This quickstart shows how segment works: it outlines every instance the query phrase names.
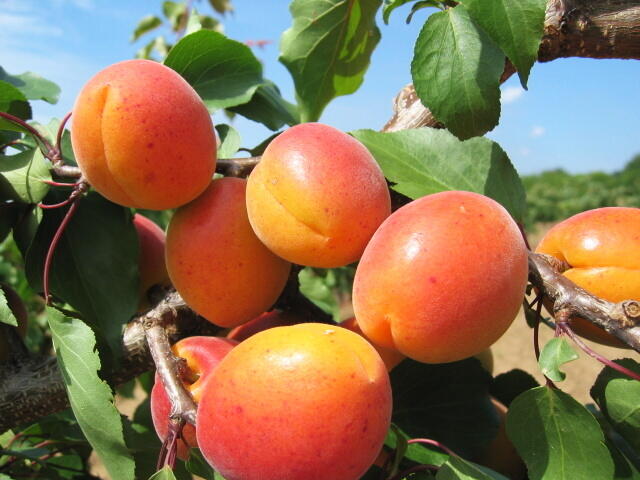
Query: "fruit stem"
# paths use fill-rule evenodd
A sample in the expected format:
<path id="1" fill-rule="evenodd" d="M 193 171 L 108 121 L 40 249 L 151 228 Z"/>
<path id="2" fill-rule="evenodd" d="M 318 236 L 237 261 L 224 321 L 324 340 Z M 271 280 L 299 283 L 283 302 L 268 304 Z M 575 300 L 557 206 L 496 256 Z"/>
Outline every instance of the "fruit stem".
<path id="1" fill-rule="evenodd" d="M 4 118 L 9 121 L 23 128 L 29 132 L 35 139 L 44 145 L 47 151 L 47 155 L 54 150 L 54 148 L 49 141 L 40 134 L 36 129 L 20 118 L 5 112 L 0 112 L 0 117 Z"/>
<path id="2" fill-rule="evenodd" d="M 407 440 L 407 444 L 411 444 L 416 443 L 426 444 L 434 446 L 442 450 L 446 453 L 451 456 L 458 456 L 456 453 L 445 445 L 437 441 L 432 439 L 420 438 L 413 439 Z"/>
<path id="3" fill-rule="evenodd" d="M 599 361 L 603 364 L 635 380 L 640 381 L 640 375 L 625 367 L 609 359 L 598 353 L 585 344 L 573 330 L 568 322 L 564 321 L 558 321 L 558 327 L 561 331 L 569 336 L 585 353 Z"/>

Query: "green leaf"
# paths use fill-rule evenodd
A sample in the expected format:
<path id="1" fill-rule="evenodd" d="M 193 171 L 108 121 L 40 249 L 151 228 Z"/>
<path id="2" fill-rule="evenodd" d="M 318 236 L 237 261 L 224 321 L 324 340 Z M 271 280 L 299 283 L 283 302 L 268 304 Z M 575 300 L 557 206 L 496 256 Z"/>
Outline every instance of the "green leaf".
<path id="1" fill-rule="evenodd" d="M 425 364 L 407 359 L 394 368 L 390 373 L 393 396 L 392 422 L 412 438 L 431 438 L 441 442 L 460 455 L 471 458 L 482 453 L 487 443 L 493 439 L 498 431 L 499 419 L 488 393 L 491 376 L 483 369 L 478 361 L 474 358 L 446 364 Z"/>
<path id="2" fill-rule="evenodd" d="M 4 323 L 12 326 L 17 327 L 18 325 L 17 319 L 15 317 L 9 306 L 4 292 L 2 288 L 0 288 L 0 323 Z"/>
<path id="3" fill-rule="evenodd" d="M 442 9 L 442 5 L 441 2 L 434 1 L 430 0 L 423 0 L 415 3 L 412 7 L 410 12 L 405 21 L 408 25 L 412 20 L 413 16 L 420 10 L 425 8 L 434 7 Z"/>
<path id="4" fill-rule="evenodd" d="M 238 151 L 241 145 L 241 139 L 240 135 L 236 129 L 226 124 L 220 124 L 215 126 L 217 132 L 220 139 L 220 144 L 217 153 L 217 158 L 232 158 Z"/>
<path id="5" fill-rule="evenodd" d="M 441 466 L 436 475 L 436 480 L 507 480 L 505 477 L 497 473 L 481 467 L 456 456 L 451 456 L 447 462 Z"/>
<path id="6" fill-rule="evenodd" d="M 449 455 L 436 448 L 423 444 L 416 443 L 408 444 L 409 436 L 397 427 L 397 425 L 392 424 L 390 429 L 387 434 L 385 440 L 385 445 L 393 450 L 397 449 L 398 442 L 400 442 L 400 453 L 406 458 L 420 464 L 429 464 L 439 466 L 446 462 L 449 457 Z"/>
<path id="7" fill-rule="evenodd" d="M 166 40 L 163 36 L 158 36 L 136 52 L 136 58 L 148 59 L 152 59 L 152 52 L 155 50 L 163 59 L 168 54 L 170 47 Z"/>
<path id="8" fill-rule="evenodd" d="M 333 316 L 334 321 L 339 322 L 341 317 L 340 305 L 336 294 L 346 292 L 350 292 L 352 288 L 355 271 L 353 267 L 348 266 L 331 269 L 316 269 L 309 267 L 304 268 L 299 272 L 298 277 L 301 293 L 305 296 L 325 312 Z"/>
<path id="9" fill-rule="evenodd" d="M 232 40 L 217 32 L 206 30 L 201 30 L 184 37 L 172 48 L 164 63 L 175 70 L 189 82 L 202 98 L 207 107 L 212 111 L 245 103 L 249 101 L 258 87 L 264 82 L 262 78 L 262 66 L 249 47 L 239 42 Z"/>
<path id="10" fill-rule="evenodd" d="M 410 3 L 417 0 L 385 0 L 383 7 L 383 20 L 385 24 L 388 24 L 391 13 L 397 8 L 408 3 Z"/>
<path id="11" fill-rule="evenodd" d="M 48 103 L 52 104 L 56 104 L 59 98 L 60 88 L 57 84 L 38 75 L 31 72 L 27 72 L 17 75 L 10 74 L 0 67 L 0 81 L 8 82 L 21 91 L 28 100 L 43 100 Z"/>
<path id="12" fill-rule="evenodd" d="M 48 192 L 50 187 L 43 181 L 51 180 L 50 167 L 39 149 L 34 149 L 10 156 L 6 156 L 0 155 L 0 193 L 4 197 L 27 203 L 36 203 L 42 200 Z"/>
<path id="13" fill-rule="evenodd" d="M 578 359 L 579 357 L 575 350 L 570 346 L 565 338 L 554 338 L 545 344 L 541 352 L 538 363 L 543 374 L 551 380 L 555 382 L 560 382 L 565 380 L 566 374 L 560 370 L 560 366 L 571 361 Z"/>
<path id="14" fill-rule="evenodd" d="M 171 467 L 167 466 L 166 466 L 150 477 L 149 480 L 176 480 L 176 478 L 172 471 Z"/>
<path id="15" fill-rule="evenodd" d="M 538 51 L 543 34 L 546 4 L 547 0 L 465 0 L 464 5 L 475 22 L 484 30 L 509 58 L 518 71 L 522 86 L 526 89 L 529 73 L 538 56 Z"/>
<path id="16" fill-rule="evenodd" d="M 0 81 L 0 112 L 8 113 L 23 120 L 27 120 L 31 118 L 32 113 L 30 105 L 27 100 L 26 96 L 17 88 L 11 84 L 5 81 Z M 29 133 L 26 129 L 6 119 L 0 118 L 0 130 L 8 130 L 18 132 Z"/>
<path id="17" fill-rule="evenodd" d="M 99 378 L 100 362 L 98 354 L 95 350 L 95 338 L 91 329 L 80 320 L 66 317 L 53 308 L 47 307 L 47 315 L 59 368 L 65 384 L 73 412 L 85 436 L 99 456 L 112 478 L 124 480 L 134 479 L 134 464 L 124 442 L 123 432 L 120 416 L 114 405 L 112 392 L 107 384 Z"/>
<path id="18" fill-rule="evenodd" d="M 640 452 L 640 382 L 632 379 L 621 373 L 606 366 L 601 372 L 590 392 L 591 396 L 599 406 L 605 416 L 616 430 L 636 451 Z M 619 364 L 635 372 L 640 374 L 640 363 L 628 358 L 615 361 Z"/>
<path id="19" fill-rule="evenodd" d="M 107 342 L 114 354 L 120 351 L 122 327 L 131 317 L 138 307 L 138 245 L 137 236 L 129 209 L 111 203 L 96 193 L 92 192 L 81 199 L 77 210 L 64 231 L 54 255 L 50 275 L 50 287 L 53 294 L 79 311 L 87 322 L 99 335 L 99 340 Z M 42 276 L 44 260 L 52 238 L 68 208 L 46 209 L 25 260 L 27 277 L 31 286 L 37 291 L 42 291 Z M 61 201 L 68 193 L 53 192 L 46 198 L 48 204 Z"/>
<path id="20" fill-rule="evenodd" d="M 166 1 L 163 4 L 163 13 L 167 18 L 171 24 L 173 31 L 177 32 L 182 27 L 183 19 L 187 12 L 187 7 L 185 3 L 182 2 Z"/>
<path id="21" fill-rule="evenodd" d="M 233 11 L 233 7 L 230 0 L 209 0 L 209 3 L 214 10 L 219 13 L 224 15 L 227 12 Z"/>
<path id="22" fill-rule="evenodd" d="M 538 387 L 522 394 L 512 402 L 507 415 L 507 433 L 527 466 L 530 480 L 549 479 L 557 480 L 594 479 L 609 479 L 613 477 L 614 466 L 611 456 L 604 443 L 604 436 L 597 421 L 586 408 L 570 396 L 559 390 L 545 387 Z"/>
<path id="23" fill-rule="evenodd" d="M 433 14 L 427 20 L 416 41 L 411 69 L 415 89 L 423 104 L 427 106 L 439 121 L 445 124 L 449 130 L 461 139 L 482 135 L 493 128 L 498 124 L 500 113 L 500 77 L 504 68 L 504 55 L 487 34 L 475 24 L 463 6 L 459 6 Z"/>
<path id="24" fill-rule="evenodd" d="M 272 82 L 267 81 L 256 90 L 251 100 L 247 103 L 230 108 L 231 111 L 263 124 L 268 128 L 274 131 L 280 129 L 284 124 L 293 125 L 300 122 L 299 114 L 296 106 L 285 100 L 281 95 L 279 90 L 276 85 Z"/>
<path id="25" fill-rule="evenodd" d="M 203 478 L 207 480 L 215 480 L 215 473 L 213 469 L 204 458 L 198 448 L 190 448 L 189 451 L 189 457 L 186 463 L 186 467 L 187 471 L 193 474 Z"/>
<path id="26" fill-rule="evenodd" d="M 355 92 L 360 86 L 370 62 L 371 55 L 380 38 L 380 33 L 375 23 L 375 16 L 381 4 L 381 0 L 294 0 L 289 7 L 294 20 L 292 27 L 283 33 L 280 46 L 281 52 L 280 61 L 287 67 L 293 78 L 300 106 L 301 122 L 317 121 L 326 106 L 333 98 Z"/>
<path id="27" fill-rule="evenodd" d="M 526 207 L 525 192 L 520 179 L 508 157 L 498 144 L 486 138 L 476 138 L 462 142 L 444 130 L 423 128 L 386 133 L 381 133 L 370 130 L 360 130 L 350 133 L 366 146 L 380 165 L 386 178 L 395 184 L 391 187 L 402 194 L 414 199 L 433 193 L 446 190 L 464 190 L 480 193 L 490 197 L 502 204 L 517 221 L 523 221 Z"/>
<path id="28" fill-rule="evenodd" d="M 131 42 L 135 42 L 137 40 L 143 35 L 153 30 L 162 25 L 162 20 L 158 17 L 154 15 L 149 15 L 142 18 L 139 22 L 134 31 L 130 40 Z"/>

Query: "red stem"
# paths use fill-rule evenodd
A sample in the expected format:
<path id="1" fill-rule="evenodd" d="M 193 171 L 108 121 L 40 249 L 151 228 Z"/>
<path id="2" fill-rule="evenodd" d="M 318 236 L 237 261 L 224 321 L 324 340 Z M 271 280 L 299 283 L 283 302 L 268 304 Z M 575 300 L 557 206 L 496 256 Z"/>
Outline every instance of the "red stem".
<path id="1" fill-rule="evenodd" d="M 531 249 L 526 232 L 523 224 L 519 222 L 517 222 L 517 225 L 520 231 L 526 246 L 527 250 L 531 251 Z"/>
<path id="2" fill-rule="evenodd" d="M 451 456 L 459 456 L 449 448 L 443 444 L 435 440 L 423 438 L 417 438 L 415 439 L 411 439 L 407 441 L 408 444 L 419 443 L 431 445 L 436 447 L 442 450 Z"/>
<path id="3" fill-rule="evenodd" d="M 62 138 L 64 131 L 65 126 L 72 114 L 72 112 L 68 112 L 63 118 L 59 127 L 56 138 L 56 148 L 58 151 L 60 155 L 60 161 L 62 158 L 62 149 L 61 144 Z"/>
<path id="4" fill-rule="evenodd" d="M 42 180 L 42 182 L 52 186 L 65 187 L 74 187 L 78 186 L 80 182 L 69 183 L 63 182 L 59 182 L 51 180 Z"/>
<path id="5" fill-rule="evenodd" d="M 39 133 L 38 131 L 23 120 L 17 117 L 5 112 L 0 112 L 0 117 L 4 118 L 24 128 L 30 133 L 46 147 L 50 153 L 54 149 L 50 142 Z"/>
<path id="6" fill-rule="evenodd" d="M 39 203 L 38 206 L 43 209 L 54 209 L 62 207 L 70 203 L 75 200 L 74 198 L 70 197 L 65 200 L 59 203 L 55 204 L 47 204 Z"/>
<path id="7" fill-rule="evenodd" d="M 587 354 L 599 361 L 603 364 L 619 372 L 624 374 L 633 379 L 640 381 L 640 375 L 627 368 L 612 361 L 593 350 L 578 337 L 567 322 L 558 322 L 558 329 L 565 333 Z"/>
<path id="8" fill-rule="evenodd" d="M 77 208 L 79 203 L 79 198 L 75 198 L 55 233 L 46 255 L 43 276 L 43 284 L 45 300 L 48 305 L 50 301 L 49 282 L 49 275 L 53 258 L 53 255 L 61 237 L 67 225 L 71 219 Z"/>

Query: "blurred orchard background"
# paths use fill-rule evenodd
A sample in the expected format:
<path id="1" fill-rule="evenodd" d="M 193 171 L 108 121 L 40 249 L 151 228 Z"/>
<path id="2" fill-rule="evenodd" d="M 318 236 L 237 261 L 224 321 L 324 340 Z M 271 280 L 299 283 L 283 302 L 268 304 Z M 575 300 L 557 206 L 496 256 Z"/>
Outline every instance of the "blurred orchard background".
<path id="1" fill-rule="evenodd" d="M 527 228 L 530 233 L 532 246 L 553 223 L 581 211 L 602 206 L 622 205 L 640 207 L 640 97 L 638 89 L 640 63 L 635 61 L 577 59 L 565 59 L 534 67 L 527 91 L 522 90 L 516 75 L 502 85 L 502 112 L 499 126 L 488 135 L 505 149 L 524 181 L 528 198 Z M 164 20 L 163 1 L 157 0 L 0 0 L 0 66 L 13 75 L 31 71 L 57 83 L 61 88 L 60 101 L 54 105 L 34 101 L 33 119 L 46 124 L 52 117 L 61 118 L 72 108 L 75 97 L 84 83 L 99 70 L 115 62 L 131 58 L 160 36 L 170 43 L 176 42 L 176 34 L 166 22 L 136 39 L 133 33 L 142 18 L 152 15 Z M 321 121 L 346 131 L 364 128 L 381 128 L 391 115 L 392 100 L 399 90 L 410 81 L 410 65 L 415 37 L 432 9 L 419 10 L 410 24 L 404 22 L 410 10 L 408 5 L 393 12 L 388 26 L 379 18 L 382 42 L 375 51 L 363 85 L 355 94 L 333 100 L 323 114 Z M 253 46 L 255 55 L 263 62 L 265 76 L 279 85 L 285 98 L 293 100 L 294 90 L 290 75 L 278 60 L 280 34 L 291 25 L 287 0 L 192 0 L 190 5 L 219 22 L 218 28 L 230 37 Z M 520 318 L 511 330 L 494 346 L 495 374 L 517 367 L 530 372 L 538 372 L 532 350 L 531 331 Z M 587 389 L 600 368 L 599 363 L 584 360 L 568 366 L 567 391 L 583 402 L 590 401 Z M 239 116 L 231 120 L 217 112 L 213 122 L 230 122 L 241 134 L 244 147 L 252 148 L 273 133 L 263 126 Z M 598 350 L 613 359 L 620 355 L 599 345 Z M 224 15 L 213 10 L 213 4 L 230 8 Z M 547 328 L 542 341 L 553 335 Z"/>

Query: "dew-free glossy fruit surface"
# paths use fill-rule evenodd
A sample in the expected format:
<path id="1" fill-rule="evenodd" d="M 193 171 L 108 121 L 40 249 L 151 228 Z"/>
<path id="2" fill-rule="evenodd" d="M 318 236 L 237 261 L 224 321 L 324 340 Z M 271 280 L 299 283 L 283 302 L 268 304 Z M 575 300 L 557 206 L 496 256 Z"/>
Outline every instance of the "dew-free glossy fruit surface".
<path id="1" fill-rule="evenodd" d="M 518 227 L 504 208 L 492 199 L 475 193 L 458 191 L 447 191 L 420 198 L 397 210 L 380 227 L 368 245 L 356 271 L 353 293 L 354 312 L 360 326 L 369 339 L 385 348 L 394 348 L 410 358 L 429 363 L 444 363 L 463 359 L 477 354 L 486 349 L 502 335 L 514 320 L 523 299 L 527 278 L 527 251 Z"/>

